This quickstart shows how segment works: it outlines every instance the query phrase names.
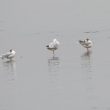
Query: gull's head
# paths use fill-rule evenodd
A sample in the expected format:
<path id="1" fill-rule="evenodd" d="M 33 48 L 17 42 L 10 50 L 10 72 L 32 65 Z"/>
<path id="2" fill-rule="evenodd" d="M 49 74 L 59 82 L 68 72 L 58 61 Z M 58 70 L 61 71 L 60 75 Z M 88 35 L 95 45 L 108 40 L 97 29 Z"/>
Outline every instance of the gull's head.
<path id="1" fill-rule="evenodd" d="M 12 49 L 8 50 L 11 52 L 14 50 Z"/>
<path id="2" fill-rule="evenodd" d="M 56 37 L 54 40 L 53 38 L 53 42 L 56 42 L 57 41 Z"/>
<path id="3" fill-rule="evenodd" d="M 54 39 L 53 40 L 54 43 L 59 45 L 60 44 L 58 40 L 56 38 Z"/>
<path id="4" fill-rule="evenodd" d="M 15 54 L 16 52 L 12 49 L 9 50 L 10 52 Z"/>

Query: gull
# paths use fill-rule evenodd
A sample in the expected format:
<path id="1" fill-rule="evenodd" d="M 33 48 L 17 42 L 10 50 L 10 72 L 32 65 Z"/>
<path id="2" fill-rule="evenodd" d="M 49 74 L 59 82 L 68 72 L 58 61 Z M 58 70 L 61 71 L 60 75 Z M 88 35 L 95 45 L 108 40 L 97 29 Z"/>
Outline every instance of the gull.
<path id="1" fill-rule="evenodd" d="M 50 44 L 46 46 L 48 50 L 49 50 L 53 51 L 53 55 L 54 53 L 54 51 L 57 50 L 59 46 L 60 43 L 59 42 L 57 39 L 53 39 L 53 41 L 49 43 Z"/>
<path id="2" fill-rule="evenodd" d="M 10 59 L 10 60 L 15 57 L 16 52 L 12 49 L 10 49 L 9 52 L 6 53 L 1 56 L 0 57 L 3 59 Z"/>
<path id="3" fill-rule="evenodd" d="M 91 48 L 93 44 L 93 42 L 88 38 L 84 39 L 86 40 L 79 40 L 79 43 L 88 50 L 88 48 Z"/>

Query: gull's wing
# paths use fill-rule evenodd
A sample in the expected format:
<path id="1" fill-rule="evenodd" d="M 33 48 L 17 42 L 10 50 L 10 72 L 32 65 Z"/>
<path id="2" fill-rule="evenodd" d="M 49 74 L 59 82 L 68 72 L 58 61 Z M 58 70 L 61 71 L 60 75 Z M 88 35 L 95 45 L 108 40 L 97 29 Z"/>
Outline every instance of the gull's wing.
<path id="1" fill-rule="evenodd" d="M 49 45 L 49 48 L 54 48 L 54 43 L 52 41 Z"/>
<path id="2" fill-rule="evenodd" d="M 6 57 L 8 58 L 12 58 L 16 55 L 15 54 L 11 54 Z"/>
<path id="3" fill-rule="evenodd" d="M 7 53 L 2 55 L 2 58 L 8 58 L 8 56 L 12 55 L 10 54 L 12 53 L 8 52 Z"/>

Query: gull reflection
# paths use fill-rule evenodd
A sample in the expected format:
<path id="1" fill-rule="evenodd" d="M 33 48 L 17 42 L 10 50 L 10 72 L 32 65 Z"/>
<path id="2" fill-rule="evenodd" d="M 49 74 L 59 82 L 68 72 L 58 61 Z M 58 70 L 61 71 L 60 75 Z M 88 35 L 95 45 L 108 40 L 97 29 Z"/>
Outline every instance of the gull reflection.
<path id="1" fill-rule="evenodd" d="M 85 87 L 87 94 L 86 93 L 87 97 L 86 95 L 87 99 L 88 106 L 91 110 L 96 109 L 97 110 L 97 107 L 95 103 L 93 102 L 96 102 L 97 96 L 95 94 L 95 90 L 94 79 L 94 75 L 92 65 L 92 53 L 93 52 L 89 51 L 85 53 L 81 56 L 81 58 L 82 64 L 81 62 L 83 73 L 83 80 L 85 83 Z"/>
<path id="2" fill-rule="evenodd" d="M 84 69 L 86 73 L 90 73 L 91 71 L 91 53 L 93 52 L 90 51 L 85 52 L 82 56 L 81 55 L 82 62 L 81 66 L 82 64 L 82 69 Z"/>
<path id="3" fill-rule="evenodd" d="M 59 70 L 59 66 L 60 62 L 59 57 L 54 57 L 53 55 L 53 57 L 48 59 L 49 72 L 57 72 Z"/>
<path id="4" fill-rule="evenodd" d="M 86 82 L 87 86 L 87 90 L 91 90 L 92 88 L 91 83 L 93 79 L 92 66 L 91 62 L 92 64 L 91 59 L 91 53 L 93 52 L 90 51 L 88 51 L 84 53 L 81 57 L 81 62 L 82 60 L 81 64 L 83 75 L 82 73 L 83 77 L 83 80 L 88 82 Z"/>
<path id="5" fill-rule="evenodd" d="M 13 60 L 9 60 L 11 61 L 7 61 L 3 62 L 3 67 L 5 72 L 8 76 L 8 80 L 15 80 L 16 76 L 16 62 Z"/>
<path id="6" fill-rule="evenodd" d="M 48 61 L 49 73 L 49 77 L 48 75 L 49 79 L 48 77 L 49 85 L 49 92 L 50 96 L 55 97 L 57 95 L 62 93 L 62 89 L 60 76 L 59 69 L 60 60 L 59 57 L 51 57 L 53 58 L 49 58 Z"/>

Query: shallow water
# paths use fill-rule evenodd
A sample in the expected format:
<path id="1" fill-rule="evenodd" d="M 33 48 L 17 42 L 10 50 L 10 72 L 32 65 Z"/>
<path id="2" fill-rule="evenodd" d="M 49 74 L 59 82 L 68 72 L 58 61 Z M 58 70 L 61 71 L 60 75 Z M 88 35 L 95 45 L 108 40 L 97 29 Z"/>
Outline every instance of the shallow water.
<path id="1" fill-rule="evenodd" d="M 9 49 L 13 48 L 16 52 L 16 58 L 12 61 L 5 61 L 1 59 L 0 60 L 0 110 L 28 110 L 32 109 L 41 110 L 102 110 L 110 110 L 110 67 L 109 69 L 110 61 L 110 54 L 109 50 L 110 44 L 110 27 L 109 25 L 110 13 L 109 1 L 105 0 L 90 1 L 86 0 L 81 1 L 81 0 L 57 0 L 37 1 L 33 0 L 29 1 L 23 0 L 9 0 L 1 0 L 0 3 L 0 54 L 6 53 Z M 57 38 L 60 42 L 60 48 L 55 52 L 55 56 L 53 58 L 52 52 L 46 49 L 45 45 L 46 46 L 53 38 Z M 78 44 L 78 40 L 86 38 L 87 36 L 92 40 L 94 44 L 92 48 L 89 53 L 82 47 Z"/>

